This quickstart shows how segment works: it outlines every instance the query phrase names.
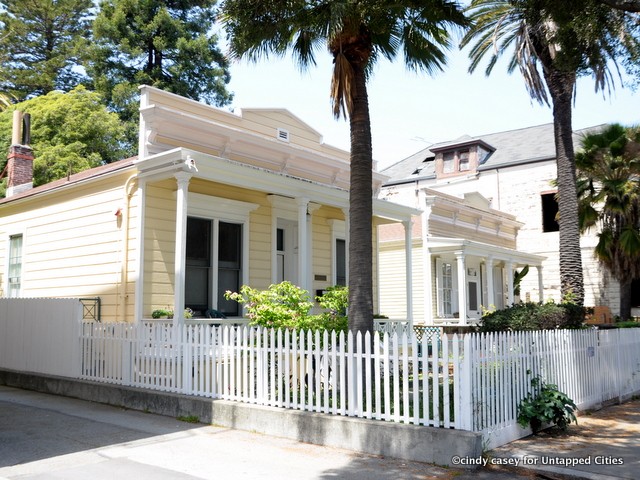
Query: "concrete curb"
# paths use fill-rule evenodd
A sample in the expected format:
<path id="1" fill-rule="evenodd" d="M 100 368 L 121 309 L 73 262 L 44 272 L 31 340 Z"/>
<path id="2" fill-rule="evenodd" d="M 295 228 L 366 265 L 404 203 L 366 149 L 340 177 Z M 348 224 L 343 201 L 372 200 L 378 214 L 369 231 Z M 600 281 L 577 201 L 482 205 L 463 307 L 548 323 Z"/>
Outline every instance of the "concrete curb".
<path id="1" fill-rule="evenodd" d="M 363 453 L 447 466 L 451 465 L 453 456 L 478 458 L 482 453 L 482 437 L 480 433 L 372 420 L 269 407 L 162 392 L 130 387 L 0 369 L 0 384 L 39 392 L 65 396 L 173 417 L 194 415 L 202 422 L 236 429 L 245 430 L 320 445 L 346 449 Z"/>

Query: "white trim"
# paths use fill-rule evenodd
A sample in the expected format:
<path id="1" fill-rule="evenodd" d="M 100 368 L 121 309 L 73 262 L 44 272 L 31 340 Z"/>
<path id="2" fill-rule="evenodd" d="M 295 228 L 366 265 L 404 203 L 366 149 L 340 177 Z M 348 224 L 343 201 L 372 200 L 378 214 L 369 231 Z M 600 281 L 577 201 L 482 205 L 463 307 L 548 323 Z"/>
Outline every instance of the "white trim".
<path id="1" fill-rule="evenodd" d="M 3 295 L 10 298 L 21 297 L 24 289 L 25 275 L 25 262 L 26 240 L 26 232 L 23 230 L 19 230 L 8 234 L 6 238 L 6 251 L 5 274 L 5 286 Z M 20 278 L 20 286 L 17 295 L 11 295 L 10 286 L 10 277 L 9 273 L 11 258 L 11 239 L 17 237 L 21 237 L 22 241 L 21 247 Z"/>
<path id="2" fill-rule="evenodd" d="M 189 192 L 188 216 L 198 216 L 211 219 L 218 218 L 224 221 L 245 222 L 249 222 L 251 212 L 259 208 L 259 204 L 235 200 L 219 197 Z"/>
<path id="3" fill-rule="evenodd" d="M 137 243 L 138 256 L 137 261 L 137 275 L 135 283 L 135 312 L 134 316 L 135 320 L 142 321 L 144 313 L 144 275 L 145 271 L 144 267 L 145 257 L 145 238 L 146 234 L 145 229 L 146 203 L 146 190 L 147 182 L 143 179 L 138 179 L 138 195 L 139 195 L 137 227 L 138 228 Z"/>

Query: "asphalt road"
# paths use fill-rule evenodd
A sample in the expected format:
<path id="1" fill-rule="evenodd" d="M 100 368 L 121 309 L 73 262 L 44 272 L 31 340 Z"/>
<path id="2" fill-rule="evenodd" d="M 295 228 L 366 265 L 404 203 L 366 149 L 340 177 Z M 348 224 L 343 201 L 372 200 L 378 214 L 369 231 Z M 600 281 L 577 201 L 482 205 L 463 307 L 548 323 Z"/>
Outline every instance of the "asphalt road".
<path id="1" fill-rule="evenodd" d="M 0 386 L 0 479 L 128 480 L 247 479 L 343 479 L 365 480 L 390 479 L 515 478 L 512 473 L 484 471 L 472 473 L 415 462 L 408 462 L 354 453 L 349 451 L 300 443 L 289 440 L 213 426 L 189 423 L 176 419 L 73 399 Z"/>

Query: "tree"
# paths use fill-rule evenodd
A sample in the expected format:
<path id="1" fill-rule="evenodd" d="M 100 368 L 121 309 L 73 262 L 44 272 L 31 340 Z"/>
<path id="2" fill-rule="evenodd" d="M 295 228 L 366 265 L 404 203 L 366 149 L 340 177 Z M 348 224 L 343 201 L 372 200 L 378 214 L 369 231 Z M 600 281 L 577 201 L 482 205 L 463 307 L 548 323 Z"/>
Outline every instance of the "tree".
<path id="1" fill-rule="evenodd" d="M 153 0 L 141 1 L 119 0 L 103 0 L 93 26 L 94 44 L 87 70 L 93 78 L 96 91 L 102 93 L 110 106 L 124 120 L 132 123 L 128 129 L 132 144 L 136 145 L 138 113 L 138 87 L 143 84 L 154 86 L 193 99 L 220 106 L 228 104 L 233 96 L 225 88 L 230 79 L 227 60 L 217 46 L 218 37 L 210 31 L 215 19 L 214 0 Z"/>
<path id="2" fill-rule="evenodd" d="M 582 232 L 595 226 L 599 231 L 595 254 L 600 261 L 620 283 L 621 294 L 620 303 L 620 316 L 624 321 L 631 317 L 631 285 L 633 280 L 640 279 L 640 127 L 625 128 L 617 124 L 606 127 L 602 132 L 586 134 L 582 140 L 582 150 L 576 154 L 576 163 L 578 170 L 578 189 L 580 212 L 580 225 Z"/>
<path id="3" fill-rule="evenodd" d="M 636 63 L 639 42 L 638 37 L 637 16 L 612 8 L 597 0 L 577 0 L 570 2 L 558 2 L 553 0 L 475 0 L 470 5 L 470 16 L 474 24 L 462 40 L 461 48 L 475 41 L 470 51 L 470 72 L 474 71 L 486 56 L 491 56 L 485 74 L 490 74 L 498 59 L 508 51 L 513 52 L 508 64 L 509 74 L 518 68 L 523 77 L 530 96 L 541 104 L 552 104 L 556 154 L 559 216 L 560 281 L 563 296 L 571 296 L 578 304 L 583 305 L 584 292 L 576 186 L 575 158 L 572 137 L 572 101 L 578 75 L 593 74 L 597 89 L 609 90 L 614 86 L 613 77 L 608 67 L 621 59 Z"/>
<path id="4" fill-rule="evenodd" d="M 442 69 L 446 59 L 444 51 L 450 46 L 450 35 L 446 28 L 465 25 L 467 21 L 456 2 L 441 0 L 412 1 L 302 0 L 265 2 L 258 0 L 226 0 L 222 6 L 222 20 L 228 36 L 232 58 L 246 57 L 254 61 L 270 55 L 282 56 L 291 51 L 295 60 L 303 69 L 315 64 L 315 54 L 325 46 L 333 57 L 334 67 L 331 88 L 331 99 L 335 116 L 348 115 L 351 135 L 349 221 L 349 328 L 353 331 L 371 331 L 373 327 L 372 255 L 372 160 L 371 131 L 367 91 L 367 80 L 377 60 L 384 57 L 392 61 L 401 51 L 408 69 L 430 72 Z"/>
<path id="5" fill-rule="evenodd" d="M 87 90 L 81 85 L 67 93 L 57 91 L 19 103 L 0 113 L 0 148 L 7 152 L 11 135 L 13 110 L 20 110 L 31 114 L 31 146 L 35 154 L 34 171 L 34 187 L 78 172 L 123 158 L 124 128 L 117 115 L 107 110 L 98 94 Z M 0 165 L 0 171 L 4 168 L 5 160 Z"/>
<path id="6" fill-rule="evenodd" d="M 84 79 L 83 75 L 77 67 L 80 63 L 89 33 L 89 17 L 93 5 L 92 0 L 3 0 L 1 4 L 0 17 L 0 91 L 14 95 L 18 100 L 45 94 L 55 89 L 69 91 Z"/>

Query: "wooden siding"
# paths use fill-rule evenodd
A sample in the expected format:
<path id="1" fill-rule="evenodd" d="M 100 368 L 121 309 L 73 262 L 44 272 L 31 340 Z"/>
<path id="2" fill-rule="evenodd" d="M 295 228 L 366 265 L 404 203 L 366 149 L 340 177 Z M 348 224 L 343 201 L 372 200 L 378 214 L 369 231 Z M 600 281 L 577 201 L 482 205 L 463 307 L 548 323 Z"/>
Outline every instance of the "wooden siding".
<path id="1" fill-rule="evenodd" d="M 395 320 L 407 320 L 406 269 L 406 256 L 404 242 L 389 242 L 381 246 L 379 250 L 379 257 L 380 271 L 379 280 L 380 314 Z M 415 239 L 412 246 L 412 265 L 413 317 L 414 323 L 422 323 L 424 316 L 424 278 L 422 266 L 422 254 L 421 241 Z"/>
<path id="2" fill-rule="evenodd" d="M 175 181 L 163 181 L 147 186 L 145 229 L 144 301 L 143 315 L 148 317 L 154 309 L 168 307 L 173 309 L 173 300 L 175 252 Z M 190 192 L 257 204 L 258 208 L 249 214 L 249 283 L 253 288 L 266 289 L 272 283 L 271 270 L 272 247 L 271 243 L 272 221 L 272 208 L 266 193 L 258 192 L 200 180 L 193 180 L 188 188 Z M 313 258 L 310 273 L 312 280 L 310 296 L 315 297 L 315 291 L 333 285 L 331 230 L 328 220 L 334 218 L 343 220 L 344 216 L 339 209 L 324 206 L 313 212 L 311 233 Z M 313 281 L 315 274 L 326 275 L 327 281 Z"/>
<path id="3" fill-rule="evenodd" d="M 128 171 L 99 181 L 77 186 L 72 190 L 54 192 L 44 197 L 35 197 L 24 202 L 4 206 L 0 248 L 0 275 L 5 277 L 8 237 L 17 234 L 24 235 L 22 285 L 21 297 L 100 297 L 102 321 L 126 321 L 133 317 L 133 305 L 127 301 L 127 293 L 133 293 L 133 282 L 129 280 L 128 285 L 122 286 L 122 271 L 125 258 L 123 248 L 125 240 L 123 228 L 126 221 L 126 212 L 119 217 L 115 212 L 126 205 L 123 187 L 126 179 L 132 172 Z M 135 205 L 135 195 L 131 202 L 128 241 L 130 249 L 135 245 L 136 233 Z M 130 280 L 135 267 L 134 252 L 130 252 L 126 262 L 127 276 Z M 6 285 L 6 279 L 2 277 L 2 287 Z"/>

